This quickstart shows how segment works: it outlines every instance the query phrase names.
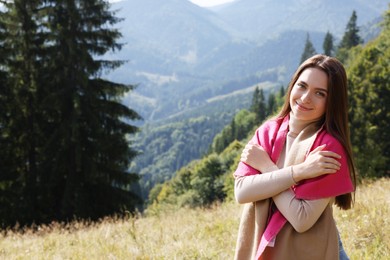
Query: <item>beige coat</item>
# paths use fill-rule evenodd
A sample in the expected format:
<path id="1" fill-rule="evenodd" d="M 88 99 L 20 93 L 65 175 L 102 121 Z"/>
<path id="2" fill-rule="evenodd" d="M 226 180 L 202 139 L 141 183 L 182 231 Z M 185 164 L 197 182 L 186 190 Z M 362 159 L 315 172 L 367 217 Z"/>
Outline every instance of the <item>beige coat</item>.
<path id="1" fill-rule="evenodd" d="M 339 258 L 338 235 L 332 212 L 332 206 L 329 204 L 315 224 L 308 231 L 301 233 L 296 232 L 288 221 L 277 235 L 274 247 L 267 247 L 260 258 L 267 260 L 271 259 L 282 260 L 286 259 L 291 260 L 307 260 L 334 260 Z M 235 259 L 241 260 L 254 259 L 263 233 L 267 224 L 270 205 L 270 199 L 267 199 L 245 204 L 243 210 L 239 228 L 236 249 Z M 294 165 L 304 161 L 306 151 L 310 148 L 316 137 L 318 128 L 313 124 L 306 128 L 299 135 L 294 142 L 286 158 L 284 166 Z"/>
<path id="2" fill-rule="evenodd" d="M 291 260 L 297 259 L 298 260 L 335 260 L 339 259 L 338 232 L 333 217 L 332 210 L 332 206 L 328 205 L 319 219 L 312 228 L 305 232 L 299 233 L 287 222 L 277 236 L 274 247 L 267 247 L 260 259 L 268 260 L 273 259 L 282 260 L 286 259 Z M 269 204 L 269 199 L 245 204 L 243 210 L 242 216 L 239 229 L 235 259 L 241 260 L 254 259 L 263 232 L 267 221 Z"/>

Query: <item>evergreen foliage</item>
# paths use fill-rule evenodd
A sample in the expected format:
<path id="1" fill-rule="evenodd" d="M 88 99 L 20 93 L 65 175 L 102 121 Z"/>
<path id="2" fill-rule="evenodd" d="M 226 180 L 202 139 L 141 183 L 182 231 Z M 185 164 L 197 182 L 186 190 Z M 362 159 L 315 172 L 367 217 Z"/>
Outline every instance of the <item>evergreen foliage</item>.
<path id="1" fill-rule="evenodd" d="M 348 52 L 351 48 L 360 44 L 364 42 L 363 41 L 359 35 L 359 29 L 357 25 L 357 15 L 355 11 L 354 10 L 346 26 L 346 29 L 341 41 L 339 43 L 336 56 L 339 57 L 337 58 L 343 62 L 345 62 L 348 58 Z"/>
<path id="2" fill-rule="evenodd" d="M 180 169 L 183 165 L 187 165 L 193 158 L 200 158 L 207 152 L 207 148 L 211 143 L 216 131 L 213 127 L 222 128 L 222 126 L 216 126 L 212 117 L 206 116 L 199 117 L 172 123 L 156 127 L 145 126 L 136 138 L 140 141 L 138 142 L 147 145 L 142 147 L 137 146 L 136 149 L 140 151 L 152 151 L 146 154 L 141 154 L 131 168 L 134 169 L 139 168 L 141 176 L 140 183 L 143 195 L 146 199 L 149 192 L 156 184 L 164 182 L 171 179 L 172 173 Z"/>
<path id="3" fill-rule="evenodd" d="M 350 58 L 347 62 L 347 70 L 349 82 L 349 92 L 351 137 L 355 159 L 360 177 L 378 177 L 389 176 L 389 152 L 390 147 L 389 128 L 390 80 L 390 49 L 390 10 L 385 14 L 385 20 L 383 24 L 383 30 L 379 37 L 365 46 L 356 46 L 347 51 Z M 154 187 L 150 194 L 148 211 L 152 212 L 168 206 L 178 207 L 185 206 L 193 207 L 210 205 L 215 200 L 228 200 L 234 198 L 234 181 L 232 174 L 237 166 L 243 146 L 252 135 L 254 130 L 258 125 L 256 121 L 256 111 L 266 103 L 267 117 L 279 109 L 284 102 L 285 90 L 282 86 L 277 96 L 270 92 L 267 103 L 263 99 L 260 89 L 255 89 L 250 111 L 244 110 L 239 111 L 231 123 L 215 136 L 209 154 L 197 161 L 193 161 L 179 170 L 173 179 Z M 237 139 L 237 129 L 248 129 L 244 139 Z M 273 111 L 274 103 L 277 109 Z M 249 122 L 254 122 L 251 128 Z M 205 169 L 209 166 L 212 170 Z"/>
<path id="4" fill-rule="evenodd" d="M 149 192 L 156 184 L 164 182 L 172 178 L 176 171 L 187 164 L 192 160 L 201 158 L 204 155 L 209 153 L 210 147 L 214 137 L 228 124 L 239 110 L 250 106 L 251 102 L 251 96 L 246 93 L 242 93 L 210 101 L 205 104 L 205 105 L 185 113 L 176 115 L 168 120 L 164 120 L 142 126 L 141 131 L 137 134 L 133 140 L 135 149 L 141 153 L 132 163 L 131 171 L 138 172 L 140 176 L 139 184 L 139 193 L 143 199 L 147 199 Z"/>
<path id="5" fill-rule="evenodd" d="M 33 11 L 39 7 L 38 1 L 17 1 L 10 3 L 6 3 L 2 10 L 0 40 L 2 77 L 1 82 L 2 115 L 0 119 L 1 135 L 0 187 L 2 203 L 0 209 L 0 220 L 2 225 L 14 222 L 17 215 L 24 211 L 23 220 L 31 221 L 37 210 L 36 204 L 37 196 L 36 184 L 38 172 L 37 166 L 41 151 L 37 146 L 37 142 L 42 141 L 43 136 L 37 126 L 40 115 L 37 110 L 39 105 L 36 95 L 42 91 L 37 83 L 42 75 L 38 68 L 42 65 L 43 56 L 38 52 L 43 40 L 43 35 L 38 33 L 38 23 L 42 18 Z M 12 12 L 7 12 L 7 8 L 12 8 Z"/>
<path id="6" fill-rule="evenodd" d="M 353 12 L 347 24 L 346 29 L 346 30 L 339 45 L 339 48 L 344 48 L 349 49 L 363 42 L 360 36 L 359 35 L 359 29 L 357 25 L 357 16 L 356 11 L 353 11 Z"/>
<path id="7" fill-rule="evenodd" d="M 259 87 L 256 87 L 255 91 L 254 91 L 252 103 L 250 110 L 250 111 L 255 113 L 255 123 L 258 124 L 262 122 L 265 118 L 267 113 L 266 109 L 265 98 L 263 89 L 259 89 Z"/>
<path id="8" fill-rule="evenodd" d="M 387 11 L 383 25 L 383 29 L 379 37 L 363 47 L 355 47 L 350 54 L 350 66 L 348 70 L 349 85 L 350 107 L 351 135 L 358 171 L 361 176 L 378 177 L 389 176 L 390 162 L 390 141 L 389 130 L 390 124 L 389 120 L 390 116 L 390 11 Z"/>
<path id="9" fill-rule="evenodd" d="M 324 54 L 328 56 L 332 56 L 334 52 L 334 38 L 332 34 L 328 31 L 325 36 L 323 44 L 323 48 Z"/>
<path id="10" fill-rule="evenodd" d="M 276 106 L 275 113 L 277 109 L 283 105 L 285 99 L 286 91 L 285 87 L 283 86 L 281 86 L 280 89 L 279 94 L 276 98 L 277 104 L 277 108 Z"/>
<path id="11" fill-rule="evenodd" d="M 269 95 L 267 107 L 267 115 L 271 115 L 275 113 L 278 107 L 277 106 L 277 102 L 276 97 L 274 93 L 270 93 Z M 262 122 L 261 120 L 260 122 Z M 265 117 L 264 118 L 265 120 Z"/>
<path id="12" fill-rule="evenodd" d="M 5 75 L 0 79 L 1 89 L 0 95 L 2 110 L 0 121 L 1 138 L 0 179 L 0 221 L 3 226 L 19 223 L 24 224 L 47 222 L 54 220 L 69 220 L 75 217 L 95 219 L 107 215 L 134 209 L 135 205 L 140 202 L 139 198 L 129 190 L 129 185 L 138 179 L 136 174 L 127 172 L 130 162 L 136 154 L 129 145 L 128 136 L 136 132 L 137 128 L 124 121 L 140 119 L 136 112 L 121 104 L 120 98 L 134 87 L 108 81 L 101 78 L 101 74 L 108 69 L 113 69 L 120 65 L 120 61 L 100 60 L 96 58 L 111 50 L 118 50 L 122 46 L 116 42 L 122 35 L 111 27 L 119 21 L 109 9 L 109 4 L 105 1 L 97 0 L 79 1 L 51 0 L 47 1 L 31 0 L 18 0 L 5 3 L 0 19 L 1 73 Z"/>
<path id="13" fill-rule="evenodd" d="M 228 125 L 219 133 L 215 137 L 210 148 L 211 152 L 220 153 L 234 140 L 242 140 L 253 127 L 255 125 L 256 117 L 255 113 L 249 111 L 244 109 L 238 112 L 229 125 Z"/>
<path id="14" fill-rule="evenodd" d="M 232 175 L 238 162 L 243 146 L 254 131 L 261 123 L 256 121 L 256 112 L 243 109 L 238 112 L 229 125 L 226 126 L 220 133 L 216 135 L 211 145 L 209 153 L 200 160 L 191 162 L 177 171 L 175 176 L 171 179 L 162 184 L 154 186 L 150 191 L 148 199 L 149 206 L 147 211 L 152 212 L 168 205 L 173 206 L 187 206 L 191 207 L 208 206 L 216 201 L 229 200 L 233 198 L 233 180 Z M 264 112 L 263 121 L 268 116 L 267 112 L 272 111 L 267 105 L 263 92 L 257 87 L 253 94 L 251 108 L 258 112 L 259 106 Z M 280 104 L 281 95 L 285 96 L 283 86 L 277 95 L 270 94 L 267 100 L 274 99 L 267 104 Z"/>
<path id="15" fill-rule="evenodd" d="M 312 56 L 316 54 L 316 51 L 312 42 L 311 42 L 309 33 L 307 33 L 307 35 L 303 52 L 301 56 L 301 58 L 300 63 L 301 63 Z"/>

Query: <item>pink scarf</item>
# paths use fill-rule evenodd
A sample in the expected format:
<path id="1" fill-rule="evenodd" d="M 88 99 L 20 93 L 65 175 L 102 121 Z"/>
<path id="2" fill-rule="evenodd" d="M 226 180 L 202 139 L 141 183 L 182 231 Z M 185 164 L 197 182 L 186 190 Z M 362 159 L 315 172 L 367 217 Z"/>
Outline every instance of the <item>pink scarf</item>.
<path id="1" fill-rule="evenodd" d="M 340 160 L 341 164 L 341 168 L 337 173 L 333 174 L 323 175 L 316 178 L 305 180 L 292 187 L 297 199 L 306 199 L 310 200 L 336 196 L 351 192 L 354 190 L 349 173 L 347 159 L 344 149 L 337 139 L 329 134 L 322 127 L 316 133 L 315 139 L 309 150 L 305 151 L 305 157 L 314 149 L 321 145 L 326 144 L 326 149 L 338 153 L 343 157 Z M 250 142 L 259 144 L 265 149 L 275 165 L 284 147 L 288 131 L 289 121 L 289 116 L 268 121 L 257 130 L 255 135 Z M 261 255 L 270 241 L 275 238 L 278 233 L 287 221 L 280 211 L 276 210 L 272 216 L 262 236 L 256 255 L 257 260 Z M 237 169 L 234 174 L 236 176 L 247 176 L 260 173 L 257 170 L 244 163 L 240 162 Z"/>

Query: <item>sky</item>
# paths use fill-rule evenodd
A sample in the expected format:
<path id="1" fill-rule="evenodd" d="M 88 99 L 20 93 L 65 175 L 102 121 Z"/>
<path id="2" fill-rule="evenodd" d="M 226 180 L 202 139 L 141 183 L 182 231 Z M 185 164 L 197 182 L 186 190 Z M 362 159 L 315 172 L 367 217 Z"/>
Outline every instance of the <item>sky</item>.
<path id="1" fill-rule="evenodd" d="M 226 3 L 236 1 L 234 0 L 189 0 L 192 2 L 200 6 L 207 7 L 214 6 Z"/>
<path id="2" fill-rule="evenodd" d="M 204 7 L 209 7 L 223 4 L 235 1 L 236 0 L 188 0 L 195 4 Z M 109 0 L 109 2 L 117 2 L 122 0 Z"/>

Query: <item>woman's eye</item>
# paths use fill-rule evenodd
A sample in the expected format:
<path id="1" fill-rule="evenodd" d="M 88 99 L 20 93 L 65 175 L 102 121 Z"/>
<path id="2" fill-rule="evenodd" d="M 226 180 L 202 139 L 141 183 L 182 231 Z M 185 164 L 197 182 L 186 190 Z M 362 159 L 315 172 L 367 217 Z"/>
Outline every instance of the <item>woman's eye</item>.
<path id="1" fill-rule="evenodd" d="M 316 91 L 316 95 L 321 96 L 319 97 L 324 97 L 327 95 L 323 92 L 319 92 L 321 91 L 317 92 Z"/>
<path id="2" fill-rule="evenodd" d="M 297 83 L 297 86 L 300 88 L 305 88 L 306 86 L 305 85 L 301 83 Z"/>

